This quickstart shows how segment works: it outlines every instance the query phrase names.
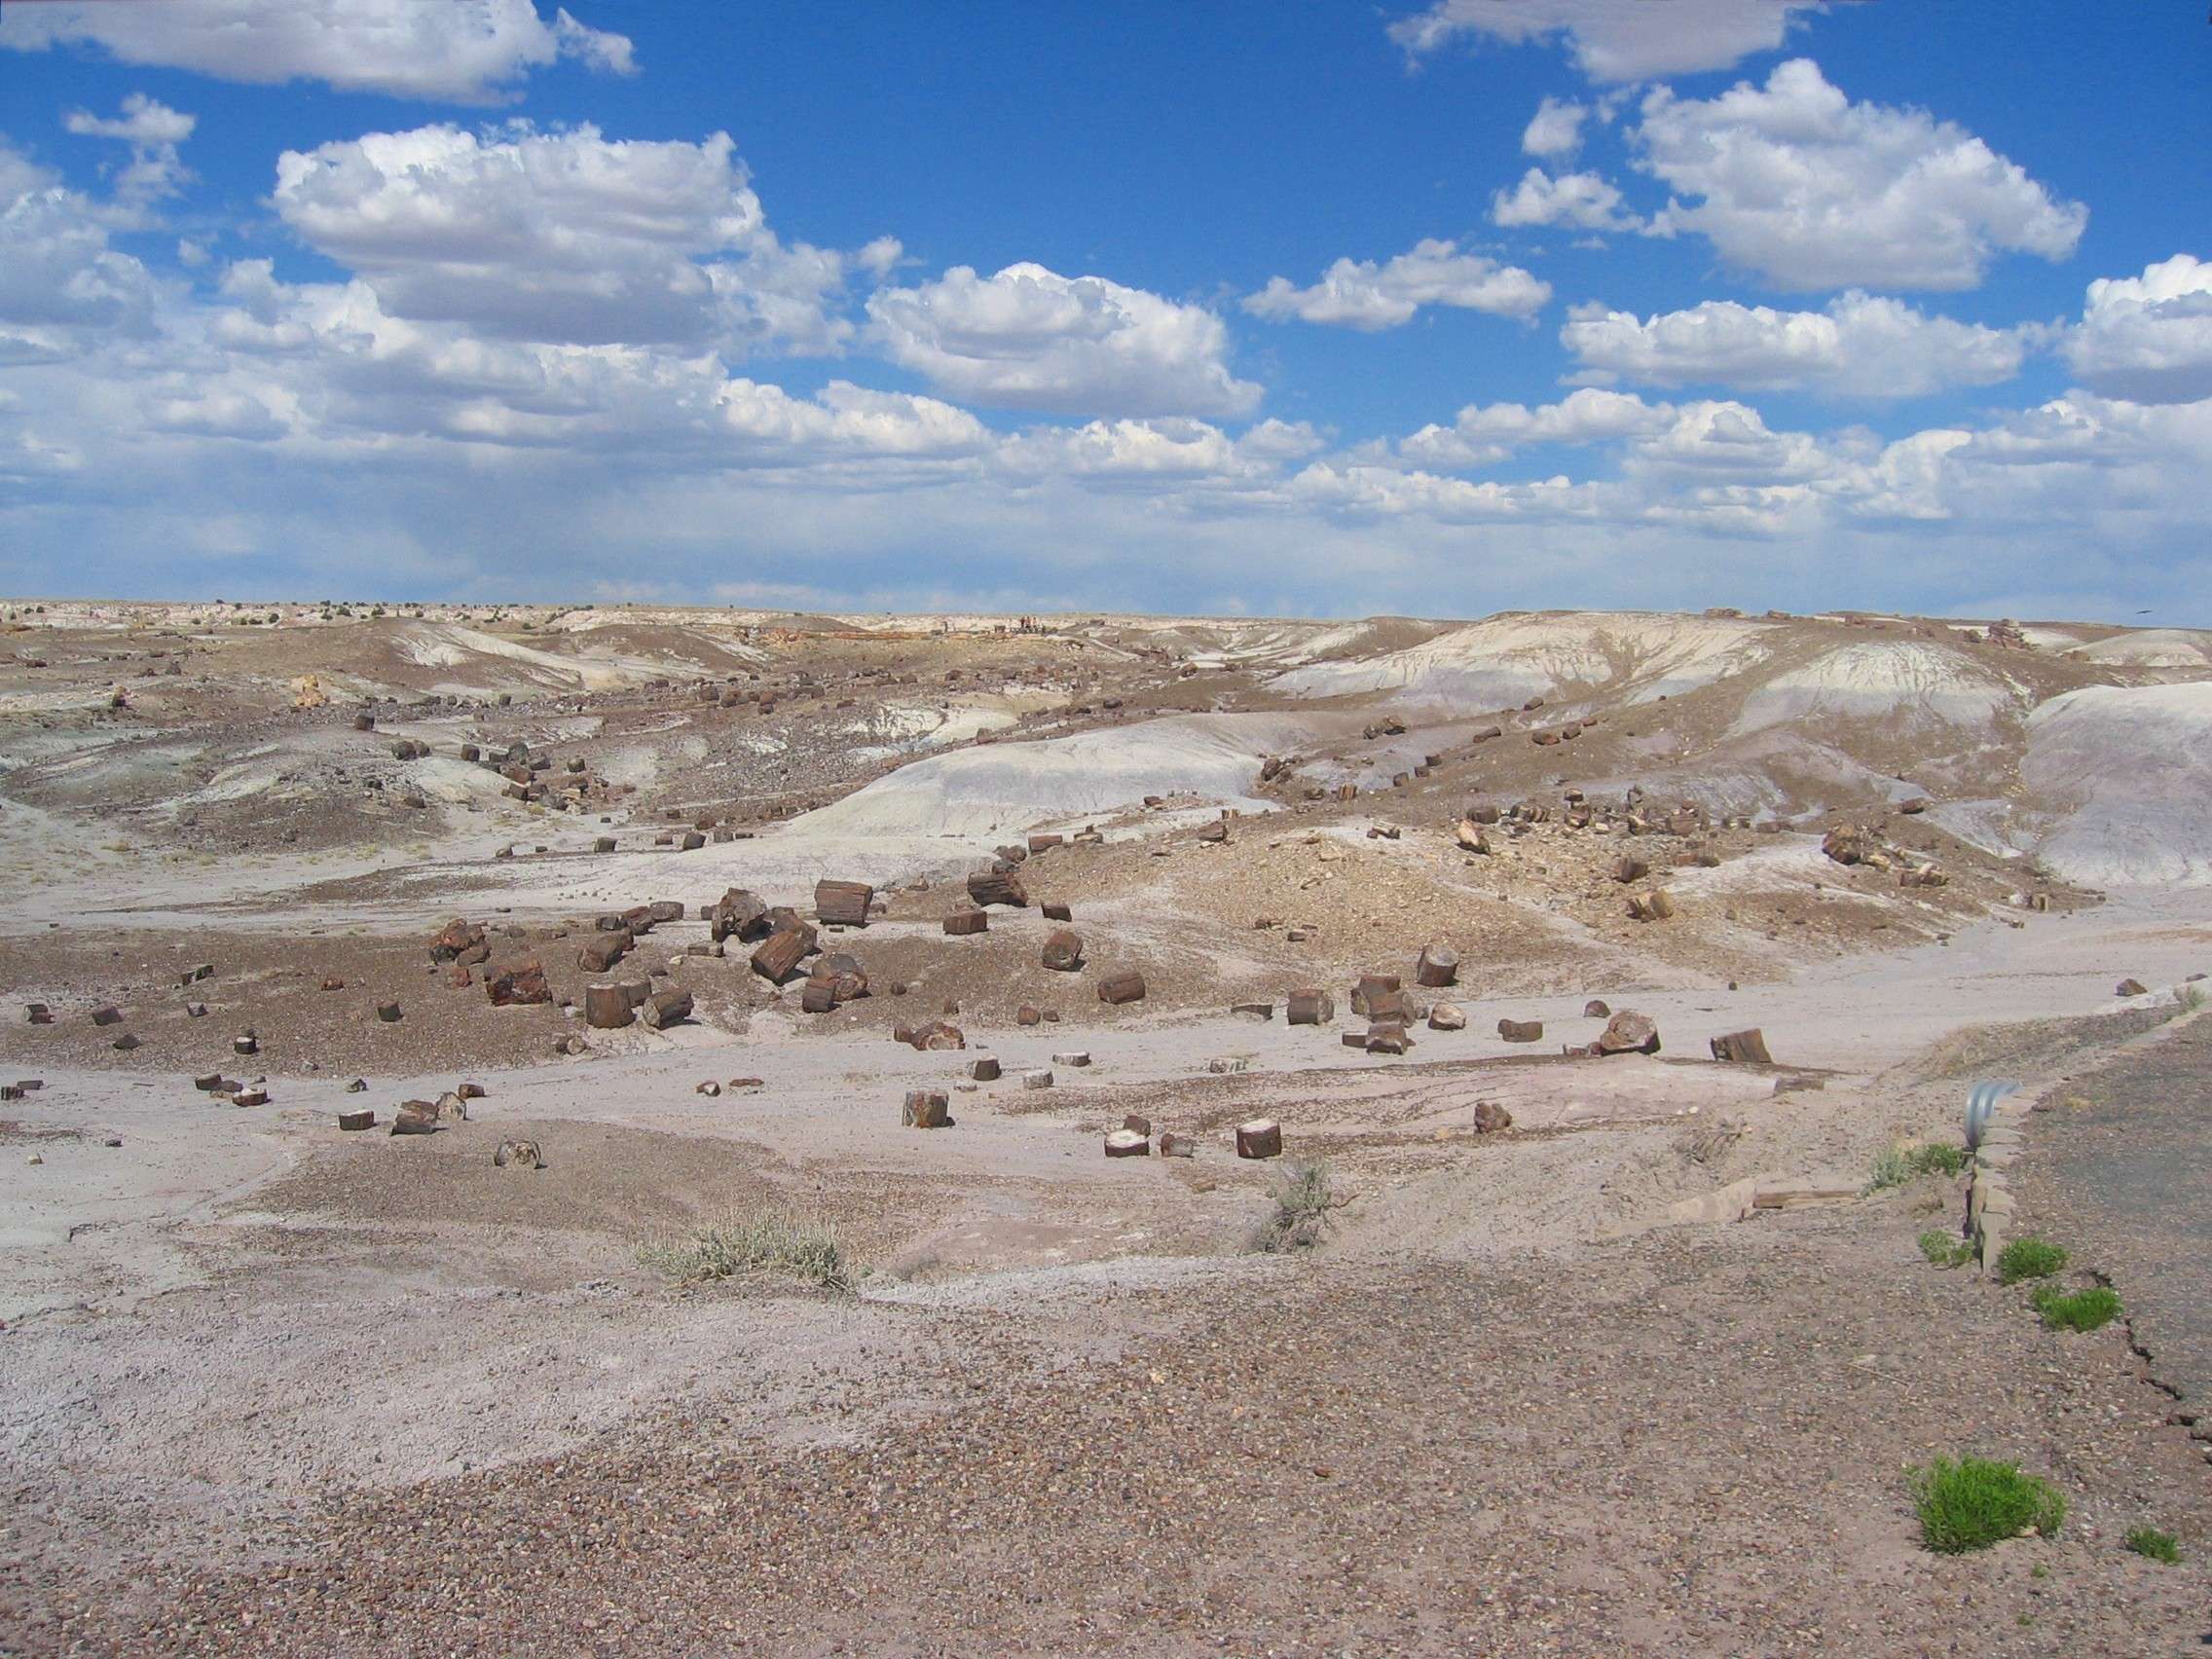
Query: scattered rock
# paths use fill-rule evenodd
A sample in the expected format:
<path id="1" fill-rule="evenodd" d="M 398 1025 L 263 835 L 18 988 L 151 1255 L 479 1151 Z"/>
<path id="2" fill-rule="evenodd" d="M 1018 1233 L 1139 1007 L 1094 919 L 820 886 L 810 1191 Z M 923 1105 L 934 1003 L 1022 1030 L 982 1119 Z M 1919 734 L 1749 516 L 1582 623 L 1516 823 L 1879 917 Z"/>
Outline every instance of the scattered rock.
<path id="1" fill-rule="evenodd" d="M 393 1136 L 436 1133 L 440 1125 L 437 1110 L 433 1103 L 420 1100 L 409 1100 L 401 1104 L 392 1118 L 388 1132 Z"/>
<path id="2" fill-rule="evenodd" d="M 1237 1124 L 1235 1129 L 1235 1152 L 1240 1159 L 1255 1160 L 1275 1158 L 1282 1153 L 1282 1139 L 1279 1122 L 1270 1119 L 1257 1119 Z"/>
<path id="3" fill-rule="evenodd" d="M 1751 1028 L 1746 1030 L 1714 1037 L 1709 1042 L 1714 1060 L 1724 1062 L 1773 1064 L 1761 1029 Z"/>
<path id="4" fill-rule="evenodd" d="M 686 990 L 671 988 L 648 996 L 640 1010 L 640 1016 L 645 1025 L 653 1029 L 663 1029 L 689 1020 L 693 1011 L 693 994 Z"/>
<path id="5" fill-rule="evenodd" d="M 1123 971 L 1106 977 L 1099 981 L 1097 995 L 1102 1003 L 1121 1005 L 1141 1000 L 1146 996 L 1146 983 L 1141 974 L 1131 971 Z"/>
<path id="6" fill-rule="evenodd" d="M 1466 1028 L 1467 1017 L 1463 1010 L 1456 1004 L 1448 1002 L 1439 1002 L 1429 1010 L 1427 1023 L 1431 1029 L 1442 1031 L 1457 1031 Z"/>
<path id="7" fill-rule="evenodd" d="M 1650 1054 L 1660 1051 L 1661 1041 L 1655 1020 L 1643 1014 L 1624 1011 L 1613 1015 L 1594 1046 L 1598 1052 L 1604 1054 L 1635 1052 Z"/>
<path id="8" fill-rule="evenodd" d="M 533 1170 L 543 1168 L 542 1157 L 537 1142 L 528 1139 L 501 1141 L 494 1153 L 495 1166 Z"/>

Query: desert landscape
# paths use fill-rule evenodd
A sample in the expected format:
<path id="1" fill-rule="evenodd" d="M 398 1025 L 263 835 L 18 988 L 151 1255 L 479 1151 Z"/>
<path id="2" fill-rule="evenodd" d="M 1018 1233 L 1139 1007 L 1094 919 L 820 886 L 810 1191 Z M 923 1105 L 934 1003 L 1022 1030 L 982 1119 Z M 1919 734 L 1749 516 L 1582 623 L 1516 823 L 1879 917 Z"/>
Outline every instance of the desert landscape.
<path id="1" fill-rule="evenodd" d="M 2201 1256 L 2157 1254 L 2202 1212 L 2194 1195 L 2067 1165 L 2067 1136 L 2122 1134 L 2131 1101 L 2189 1097 L 2212 929 L 2212 632 L 1979 617 L 1548 611 L 1457 620 L 776 612 L 712 608 L 30 601 L 0 606 L 0 1650 L 28 1653 L 1392 1652 L 2181 1652 L 2212 1639 Z M 1970 1555 L 1928 1547 L 1915 1471 L 1967 1455 L 2018 1463 L 2064 1495 L 2065 1525 Z M 2157 1310 L 2068 1331 L 2042 1300 L 2056 1285 Z M 2072 1260 L 2046 1280 L 2000 1270 L 2009 1244 L 2050 1236 Z M 2165 1566 L 2124 1541 L 2148 1528 L 2179 1546 Z"/>

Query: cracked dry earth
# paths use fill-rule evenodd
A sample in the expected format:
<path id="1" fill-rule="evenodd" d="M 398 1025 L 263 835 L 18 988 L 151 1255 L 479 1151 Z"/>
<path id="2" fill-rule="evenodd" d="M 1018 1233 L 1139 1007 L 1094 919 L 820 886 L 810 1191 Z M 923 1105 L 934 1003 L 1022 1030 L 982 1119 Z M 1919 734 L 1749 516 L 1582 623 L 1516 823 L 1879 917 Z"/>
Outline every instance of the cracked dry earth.
<path id="1" fill-rule="evenodd" d="M 389 1492 L 337 1495 L 264 1538 L 265 1558 L 231 1567 L 166 1549 L 93 1594 L 17 1563 L 6 1619 L 23 1652 L 332 1654 L 1071 1653 L 2170 1653 L 2211 1641 L 2212 1498 L 2204 1465 L 2116 1329 L 2082 1338 L 2044 1334 L 2016 1292 L 1922 1266 L 1911 1240 L 1951 1189 L 1927 1183 L 1851 1208 L 1484 1262 L 1320 1253 L 1148 1289 L 1080 1284 L 1019 1317 L 951 1302 L 879 1309 L 938 1326 L 881 1383 L 872 1425 L 797 1447 L 732 1430 L 710 1399 L 545 1460 Z M 2062 1535 L 1948 1559 L 1919 1549 L 1903 1486 L 1905 1467 L 1964 1447 L 2051 1474 L 2073 1502 Z M 2120 1535 L 2148 1517 L 2184 1538 L 2185 1564 L 2161 1567 L 2123 1551 Z M 18 1550 L 41 1524 L 19 1507 L 9 1530 Z"/>

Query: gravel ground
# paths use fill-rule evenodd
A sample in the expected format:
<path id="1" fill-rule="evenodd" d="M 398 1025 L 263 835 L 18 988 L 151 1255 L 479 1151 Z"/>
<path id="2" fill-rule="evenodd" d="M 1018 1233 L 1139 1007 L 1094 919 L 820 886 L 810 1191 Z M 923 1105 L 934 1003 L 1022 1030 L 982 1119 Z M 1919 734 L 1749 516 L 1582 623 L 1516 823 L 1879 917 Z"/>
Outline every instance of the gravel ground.
<path id="1" fill-rule="evenodd" d="M 149 1562 L 129 1593 L 87 1596 L 70 1579 L 11 1574 L 6 1616 L 23 1652 L 385 1653 L 988 1652 L 2154 1653 L 2210 1641 L 2212 1515 L 2203 1464 L 2116 1331 L 2063 1339 L 2042 1333 L 2017 1293 L 1919 1265 L 1911 1235 L 1946 1189 L 1907 1192 L 1868 1206 L 1481 1266 L 1415 1255 L 1390 1265 L 1322 1254 L 1263 1276 L 1103 1292 L 1051 1313 L 940 1310 L 956 1338 L 881 1384 L 903 1403 L 889 1424 L 853 1442 L 785 1450 L 699 1406 L 564 1456 L 377 1495 L 336 1495 L 282 1533 L 270 1560 L 227 1570 L 176 1554 Z M 2013 1458 L 2057 1480 L 2073 1506 L 2062 1535 L 1953 1560 L 1918 1549 L 1903 1488 L 1905 1466 L 1957 1450 Z M 2185 1564 L 2158 1567 L 2120 1548 L 2123 1530 L 2148 1518 L 2182 1537 Z M 1069 1362 L 1055 1329 L 1106 1323 L 1137 1332 L 1117 1353 Z"/>

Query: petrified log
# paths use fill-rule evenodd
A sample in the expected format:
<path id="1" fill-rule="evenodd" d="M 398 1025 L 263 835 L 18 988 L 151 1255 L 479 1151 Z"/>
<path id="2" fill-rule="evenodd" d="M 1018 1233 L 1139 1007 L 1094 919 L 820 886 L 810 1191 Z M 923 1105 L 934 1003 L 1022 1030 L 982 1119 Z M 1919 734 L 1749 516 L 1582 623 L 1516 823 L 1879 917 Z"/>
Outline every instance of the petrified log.
<path id="1" fill-rule="evenodd" d="M 811 928 L 793 927 L 782 929 L 770 935 L 750 956 L 751 969 L 773 983 L 782 983 L 816 945 Z"/>
<path id="2" fill-rule="evenodd" d="M 1611 1012 L 1608 1005 L 1602 1000 L 1593 999 L 1585 1003 L 1583 1014 L 1585 1018 L 1609 1018 Z"/>
<path id="3" fill-rule="evenodd" d="M 1282 1149 L 1281 1129 L 1278 1122 L 1271 1119 L 1259 1119 L 1236 1124 L 1235 1133 L 1236 1155 L 1242 1159 L 1267 1159 L 1280 1156 Z"/>
<path id="4" fill-rule="evenodd" d="M 472 965 L 484 962 L 490 954 L 490 946 L 482 928 L 460 918 L 455 918 L 447 923 L 431 940 L 430 954 L 432 962 L 457 962 Z"/>
<path id="5" fill-rule="evenodd" d="M 709 916 L 711 937 L 717 943 L 732 936 L 746 941 L 764 937 L 771 931 L 767 921 L 767 907 L 762 900 L 753 891 L 732 887 L 716 903 Z"/>
<path id="6" fill-rule="evenodd" d="M 1497 1132 L 1511 1127 L 1513 1121 L 1510 1112 L 1494 1101 L 1479 1100 L 1474 1109 L 1473 1124 L 1476 1130 L 1482 1133 Z"/>
<path id="7" fill-rule="evenodd" d="M 1064 903 L 1045 903 L 1040 905 L 1041 914 L 1045 920 L 1066 923 L 1072 921 L 1072 907 Z"/>
<path id="8" fill-rule="evenodd" d="M 1058 834 L 1032 834 L 1027 839 L 1027 851 L 1033 855 L 1041 853 L 1063 843 L 1063 837 Z"/>
<path id="9" fill-rule="evenodd" d="M 1521 1021 L 1502 1017 L 1497 1024 L 1498 1035 L 1504 1041 L 1511 1043 L 1531 1043 L 1541 1041 L 1543 1034 L 1543 1027 L 1541 1021 Z"/>
<path id="10" fill-rule="evenodd" d="M 1458 1005 L 1449 1002 L 1439 1002 L 1430 1009 L 1427 1021 L 1431 1029 L 1443 1031 L 1456 1031 L 1463 1029 L 1468 1021 L 1464 1012 Z"/>
<path id="11" fill-rule="evenodd" d="M 1325 989 L 1308 988 L 1290 991 L 1287 1002 L 1286 1023 L 1293 1025 L 1320 1025 L 1335 1019 L 1334 995 Z"/>
<path id="12" fill-rule="evenodd" d="M 1456 984 L 1458 959 L 1455 949 L 1439 941 L 1431 941 L 1422 950 L 1417 965 L 1417 980 L 1419 985 L 1430 988 L 1447 987 Z"/>
<path id="13" fill-rule="evenodd" d="M 1151 1149 L 1149 1135 L 1124 1128 L 1108 1133 L 1103 1143 L 1106 1158 L 1148 1157 Z"/>
<path id="14" fill-rule="evenodd" d="M 815 892 L 815 906 L 818 917 L 822 922 L 865 928 L 875 892 L 871 885 L 851 881 L 825 879 L 818 882 Z"/>
<path id="15" fill-rule="evenodd" d="M 1633 919 L 1641 922 L 1663 921 L 1676 915 L 1676 906 L 1671 895 L 1666 889 L 1659 888 L 1630 899 L 1628 903 L 1628 912 Z"/>
<path id="16" fill-rule="evenodd" d="M 1219 820 L 1199 826 L 1196 838 L 1201 842 L 1224 843 L 1228 840 L 1228 828 L 1225 822 Z"/>
<path id="17" fill-rule="evenodd" d="M 1015 908 L 1028 908 L 1029 901 L 1025 888 L 1012 871 L 989 870 L 971 873 L 965 883 L 971 899 L 978 907 L 1000 904 Z"/>
<path id="18" fill-rule="evenodd" d="M 922 1051 L 965 1050 L 966 1046 L 964 1035 L 958 1027 L 941 1020 L 924 1025 L 914 1030 L 909 1040 L 913 1048 Z"/>
<path id="19" fill-rule="evenodd" d="M 403 1013 L 400 1003 L 392 1002 L 379 1004 L 376 1010 L 376 1016 L 380 1022 L 390 1023 L 399 1022 Z"/>
<path id="20" fill-rule="evenodd" d="M 1361 976 L 1355 983 L 1350 1000 L 1350 1011 L 1353 1014 L 1374 1017 L 1373 1001 L 1379 996 L 1399 991 L 1401 986 L 1400 977 L 1393 975 L 1369 974 Z"/>
<path id="21" fill-rule="evenodd" d="M 988 932 L 988 913 L 981 909 L 957 910 L 943 918 L 942 929 L 947 936 L 963 937 Z"/>
<path id="22" fill-rule="evenodd" d="M 614 966 L 631 949 L 633 942 L 631 936 L 625 931 L 598 934 L 579 948 L 577 958 L 579 968 L 588 973 L 603 973 Z"/>
<path id="23" fill-rule="evenodd" d="M 1082 968 L 1084 959 L 1084 942 L 1080 935 L 1071 929 L 1062 929 L 1053 932 L 1044 943 L 1041 955 L 1042 964 L 1046 969 L 1061 972 L 1076 972 Z"/>
<path id="24" fill-rule="evenodd" d="M 1160 1136 L 1158 1146 L 1159 1155 L 1164 1158 L 1194 1158 L 1197 1145 L 1191 1136 L 1171 1131 L 1165 1131 Z"/>
<path id="25" fill-rule="evenodd" d="M 1863 863 L 1873 849 L 1870 839 L 1862 830 L 1840 826 L 1831 830 L 1823 837 L 1822 850 L 1831 861 L 1848 866 Z"/>
<path id="26" fill-rule="evenodd" d="M 1142 1000 L 1148 992 L 1142 975 L 1134 971 L 1124 971 L 1106 977 L 1098 984 L 1098 997 L 1101 1002 L 1117 1005 Z"/>
<path id="27" fill-rule="evenodd" d="M 905 1094 L 903 1107 L 902 1122 L 903 1126 L 926 1129 L 944 1126 L 949 1123 L 948 1098 L 942 1091 L 913 1090 Z"/>
<path id="28" fill-rule="evenodd" d="M 968 1067 L 968 1075 L 972 1081 L 986 1082 L 999 1080 L 1002 1074 L 1000 1061 L 996 1057 L 982 1056 L 971 1061 Z"/>
<path id="29" fill-rule="evenodd" d="M 375 1127 L 376 1114 L 373 1109 L 364 1108 L 340 1112 L 336 1118 L 337 1127 L 343 1131 L 360 1131 Z"/>
<path id="30" fill-rule="evenodd" d="M 540 964 L 534 960 L 502 968 L 488 975 L 485 982 L 490 1000 L 494 1006 L 517 1006 L 551 1003 L 552 997 Z"/>
<path id="31" fill-rule="evenodd" d="M 1614 862 L 1610 872 L 1613 880 L 1624 885 L 1632 884 L 1644 878 L 1649 872 L 1649 866 L 1644 860 L 1624 854 Z"/>
<path id="32" fill-rule="evenodd" d="M 641 1011 L 641 1018 L 649 1028 L 660 1029 L 680 1023 L 689 1018 L 693 1011 L 693 994 L 683 989 L 670 989 L 655 993 L 646 999 Z"/>
<path id="33" fill-rule="evenodd" d="M 440 1125 L 434 1103 L 419 1100 L 409 1100 L 400 1105 L 393 1116 L 388 1132 L 393 1136 L 435 1133 Z"/>
<path id="34" fill-rule="evenodd" d="M 1714 1037 L 1709 1042 L 1714 1060 L 1724 1062 L 1773 1064 L 1760 1028 L 1750 1029 Z"/>

